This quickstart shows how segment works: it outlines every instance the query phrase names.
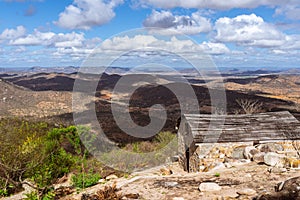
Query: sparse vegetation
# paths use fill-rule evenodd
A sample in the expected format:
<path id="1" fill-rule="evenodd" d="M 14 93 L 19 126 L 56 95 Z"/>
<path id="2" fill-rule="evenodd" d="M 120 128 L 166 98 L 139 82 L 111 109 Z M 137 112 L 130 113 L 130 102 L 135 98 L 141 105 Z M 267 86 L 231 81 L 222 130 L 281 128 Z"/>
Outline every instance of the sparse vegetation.
<path id="1" fill-rule="evenodd" d="M 100 174 L 92 172 L 86 173 L 82 173 L 84 172 L 77 174 L 72 176 L 72 180 L 73 186 L 77 187 L 75 188 L 79 188 L 83 189 L 94 185 L 98 183 L 99 179 L 101 178 Z"/>
<path id="2" fill-rule="evenodd" d="M 241 107 L 243 112 L 247 114 L 251 114 L 260 112 L 262 109 L 263 103 L 258 101 L 259 100 L 243 99 L 237 99 L 236 101 L 240 106 Z"/>
<path id="3" fill-rule="evenodd" d="M 123 148 L 126 150 L 131 151 L 137 153 L 142 153 L 153 152 L 153 151 L 161 149 L 165 147 L 171 142 L 175 139 L 176 135 L 170 132 L 166 132 L 161 132 L 155 136 L 153 140 L 151 141 L 146 141 L 136 142 L 128 144 Z"/>
<path id="4" fill-rule="evenodd" d="M 90 165 L 89 156 L 87 151 L 84 147 L 79 137 L 80 132 L 87 132 L 87 128 L 77 128 L 73 126 L 65 128 L 54 128 L 43 122 L 32 122 L 15 119 L 0 119 L 0 166 L 0 196 L 6 196 L 22 190 L 22 185 L 26 184 L 35 189 L 36 193 L 38 199 L 51 199 L 46 197 L 50 195 L 51 187 L 55 180 L 74 170 L 74 179 L 77 187 L 81 184 L 80 188 L 95 184 L 96 179 L 99 180 L 100 174 L 96 172 L 85 174 L 87 170 L 94 170 Z M 34 199 L 35 193 L 28 194 L 28 199 Z M 94 163 L 94 167 L 100 166 Z"/>

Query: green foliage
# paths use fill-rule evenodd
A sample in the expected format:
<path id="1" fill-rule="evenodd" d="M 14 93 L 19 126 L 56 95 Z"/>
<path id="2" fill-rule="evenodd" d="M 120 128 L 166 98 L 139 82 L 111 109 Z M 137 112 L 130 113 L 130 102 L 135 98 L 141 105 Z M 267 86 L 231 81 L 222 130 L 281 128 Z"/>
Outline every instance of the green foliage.
<path id="1" fill-rule="evenodd" d="M 92 186 L 97 184 L 99 180 L 101 177 L 99 173 L 96 173 L 90 172 L 88 173 L 80 173 L 76 175 L 73 175 L 71 178 L 73 186 L 77 187 L 78 188 L 84 188 Z"/>
<path id="2" fill-rule="evenodd" d="M 8 194 L 8 193 L 7 189 L 0 189 L 0 197 L 3 196 L 7 196 Z"/>
<path id="3" fill-rule="evenodd" d="M 218 172 L 216 172 L 214 176 L 216 177 L 220 177 L 220 173 Z"/>
<path id="4" fill-rule="evenodd" d="M 55 197 L 55 193 L 53 191 L 49 190 L 48 192 L 41 197 L 40 198 L 38 192 L 32 192 L 24 195 L 27 197 L 23 199 L 26 200 L 53 200 L 57 199 Z"/>
<path id="5" fill-rule="evenodd" d="M 38 195 L 38 193 L 36 192 L 33 192 L 25 194 L 26 198 L 23 199 L 25 200 L 39 200 Z"/>
<path id="6" fill-rule="evenodd" d="M 21 189 L 22 181 L 27 178 L 34 181 L 35 185 L 45 194 L 39 194 L 42 199 L 53 199 L 50 192 L 48 192 L 50 187 L 56 179 L 68 173 L 73 169 L 80 168 L 85 161 L 88 155 L 87 151 L 84 147 L 80 139 L 81 132 L 87 139 L 89 134 L 89 129 L 82 127 L 71 126 L 66 128 L 52 128 L 45 123 L 39 122 L 32 122 L 14 119 L 0 119 L 0 125 L 0 196 L 4 196 L 9 195 Z M 88 180 L 86 182 L 84 176 L 82 177 L 82 181 L 87 183 L 84 185 L 90 185 L 95 176 L 87 176 Z M 28 199 L 35 199 L 34 194 L 28 194 Z"/>
<path id="7" fill-rule="evenodd" d="M 0 188 L 10 194 L 21 189 L 21 185 L 19 180 L 24 178 L 25 174 L 35 174 L 31 166 L 36 166 L 42 163 L 43 159 L 45 155 L 40 151 L 43 147 L 43 135 L 47 135 L 46 134 L 50 127 L 45 123 L 41 122 L 30 122 L 22 120 L 14 119 L 0 119 L 0 165 Z"/>

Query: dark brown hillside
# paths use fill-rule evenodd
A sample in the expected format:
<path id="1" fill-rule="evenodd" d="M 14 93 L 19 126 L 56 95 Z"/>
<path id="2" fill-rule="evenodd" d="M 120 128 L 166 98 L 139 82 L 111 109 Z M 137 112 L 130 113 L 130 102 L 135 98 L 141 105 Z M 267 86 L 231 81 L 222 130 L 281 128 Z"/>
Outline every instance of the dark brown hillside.
<path id="1" fill-rule="evenodd" d="M 74 81 L 76 77 L 82 79 L 88 88 L 94 81 L 99 79 L 98 75 L 90 74 L 47 74 L 44 73 L 31 76 L 26 76 L 15 78 L 8 78 L 4 81 L 0 82 L 0 112 L 1 116 L 11 116 L 41 118 L 48 120 L 59 121 L 63 124 L 69 124 L 73 122 L 72 109 L 72 93 Z M 147 126 L 150 122 L 149 113 L 149 109 L 152 105 L 159 104 L 163 105 L 167 112 L 167 120 L 163 130 L 166 130 L 175 132 L 175 124 L 181 113 L 181 109 L 175 95 L 166 86 L 182 88 L 182 85 L 175 83 L 168 83 L 164 85 L 150 85 L 139 87 L 130 98 L 130 113 L 132 118 L 135 123 L 141 126 Z M 139 138 L 135 138 L 127 135 L 119 129 L 115 122 L 111 112 L 111 94 L 115 85 L 122 76 L 103 74 L 98 84 L 96 105 L 91 102 L 86 105 L 89 109 L 96 109 L 98 120 L 102 128 L 109 138 L 120 143 L 125 143 L 140 140 Z M 299 118 L 299 114 L 292 109 L 294 102 L 259 95 L 252 92 L 239 91 L 235 90 L 226 90 L 227 106 L 227 112 L 232 114 L 241 108 L 236 101 L 238 99 L 247 99 L 262 102 L 262 105 L 261 112 L 287 110 L 294 111 L 295 116 Z M 210 114 L 212 111 L 209 92 L 207 88 L 202 86 L 192 86 L 197 96 L 200 108 L 200 113 Z M 128 112 L 128 107 L 119 105 L 122 112 Z M 87 113 L 89 112 L 84 111 L 81 116 L 84 122 Z M 125 100 L 126 96 L 120 95 L 120 101 Z M 85 123 L 91 123 L 86 119 Z M 187 96 L 186 103 L 189 101 Z M 262 79 L 266 81 L 266 77 Z M 21 86 L 14 85 L 15 83 Z"/>
<path id="2" fill-rule="evenodd" d="M 147 125 L 150 121 L 148 110 L 152 105 L 161 104 L 165 107 L 168 117 L 163 130 L 166 130 L 175 132 L 175 124 L 180 115 L 180 107 L 176 96 L 166 87 L 161 85 L 157 86 L 151 86 L 141 87 L 135 91 L 130 100 L 130 112 L 132 120 L 138 125 L 143 126 Z M 96 101 L 96 107 L 98 120 L 108 137 L 120 143 L 127 142 L 131 142 L 135 140 L 141 140 L 138 138 L 134 138 L 127 135 L 119 129 L 114 120 L 111 112 L 110 103 L 104 100 Z M 240 99 L 244 99 L 257 100 L 263 104 L 260 112 L 285 110 L 279 107 L 284 106 L 293 105 L 293 103 L 291 102 L 253 95 L 246 94 L 234 91 L 226 91 L 227 101 L 227 109 L 228 113 L 234 114 L 237 110 L 241 109 L 235 100 Z M 193 86 L 199 102 L 200 108 L 200 113 L 211 113 L 211 109 L 210 96 L 207 88 L 199 86 Z M 125 106 L 120 106 L 119 110 L 124 110 L 124 112 L 128 112 L 128 108 Z M 89 108 L 93 108 L 92 103 Z"/>
<path id="3" fill-rule="evenodd" d="M 70 74 L 54 73 L 40 73 L 27 76 L 21 76 L 10 78 L 6 78 L 6 80 L 12 83 L 29 89 L 35 91 L 73 91 L 74 83 L 76 79 L 82 79 L 81 82 L 86 85 L 94 84 L 95 81 L 99 81 L 98 86 L 98 90 L 107 89 L 113 88 L 116 82 L 119 80 L 120 76 L 118 75 L 109 75 L 104 73 L 100 79 L 99 75 L 91 74 L 80 74 L 74 73 Z"/>

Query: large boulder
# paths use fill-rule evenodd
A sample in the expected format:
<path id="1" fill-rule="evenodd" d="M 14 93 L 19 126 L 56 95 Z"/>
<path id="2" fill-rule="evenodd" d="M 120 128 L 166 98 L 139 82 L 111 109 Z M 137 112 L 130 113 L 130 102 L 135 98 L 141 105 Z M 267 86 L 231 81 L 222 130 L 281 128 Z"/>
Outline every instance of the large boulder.
<path id="1" fill-rule="evenodd" d="M 264 153 L 271 152 L 276 152 L 283 151 L 284 149 L 282 145 L 277 143 L 262 143 L 264 144 L 260 144 L 255 148 L 261 152 L 266 152 Z"/>
<path id="2" fill-rule="evenodd" d="M 245 158 L 244 155 L 245 148 L 248 146 L 238 146 L 234 148 L 232 152 L 231 157 L 235 159 L 243 159 Z"/>
<path id="3" fill-rule="evenodd" d="M 264 162 L 264 157 L 266 153 L 262 152 L 260 152 L 256 154 L 253 156 L 253 161 L 257 163 L 258 164 L 263 164 Z"/>
<path id="4" fill-rule="evenodd" d="M 252 160 L 254 155 L 258 153 L 259 153 L 259 149 L 258 151 L 254 146 L 249 146 L 245 147 L 243 154 L 245 159 L 247 159 Z"/>
<path id="5" fill-rule="evenodd" d="M 264 162 L 266 165 L 279 167 L 284 167 L 286 164 L 286 157 L 283 155 L 272 152 L 269 152 L 264 155 Z"/>

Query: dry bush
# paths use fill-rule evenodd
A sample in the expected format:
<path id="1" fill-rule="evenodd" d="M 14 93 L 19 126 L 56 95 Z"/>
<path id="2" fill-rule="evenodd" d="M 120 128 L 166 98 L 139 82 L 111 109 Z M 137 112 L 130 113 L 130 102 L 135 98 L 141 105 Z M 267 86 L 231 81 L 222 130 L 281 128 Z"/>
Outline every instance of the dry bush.
<path id="1" fill-rule="evenodd" d="M 105 186 L 105 188 L 97 191 L 96 194 L 88 195 L 90 194 L 83 194 L 81 198 L 81 200 L 121 200 L 123 197 L 123 195 L 117 193 L 118 191 L 117 187 L 116 189 L 116 185 L 115 183 L 111 186 Z"/>
<path id="2" fill-rule="evenodd" d="M 260 112 L 262 109 L 263 103 L 258 101 L 259 100 L 243 99 L 237 99 L 236 101 L 241 107 L 246 114 L 251 114 Z"/>

